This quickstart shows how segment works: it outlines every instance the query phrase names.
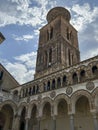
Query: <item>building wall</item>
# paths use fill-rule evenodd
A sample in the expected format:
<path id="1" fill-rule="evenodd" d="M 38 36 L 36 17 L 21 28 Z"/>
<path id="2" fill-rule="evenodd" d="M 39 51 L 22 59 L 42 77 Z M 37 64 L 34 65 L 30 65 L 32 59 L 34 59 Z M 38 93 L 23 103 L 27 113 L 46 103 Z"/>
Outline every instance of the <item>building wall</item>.
<path id="1" fill-rule="evenodd" d="M 80 59 L 78 44 L 77 31 L 70 24 L 70 14 L 67 10 L 63 8 L 58 7 L 51 10 L 50 11 L 47 16 L 48 24 L 41 29 L 40 32 L 39 45 L 37 59 L 35 78 L 34 80 L 23 85 L 19 85 L 3 67 L 0 68 L 4 70 L 4 76 L 5 77 L 1 78 L 0 85 L 1 88 L 0 93 L 0 127 L 3 127 L 3 130 L 62 130 L 98 130 L 98 56 L 89 59 L 79 63 Z M 50 53 L 50 49 L 52 49 L 52 59 Z M 2 91 L 2 89 L 6 89 L 10 92 Z M 47 57 L 43 54 L 47 51 Z M 51 65 L 50 63 L 51 60 Z"/>

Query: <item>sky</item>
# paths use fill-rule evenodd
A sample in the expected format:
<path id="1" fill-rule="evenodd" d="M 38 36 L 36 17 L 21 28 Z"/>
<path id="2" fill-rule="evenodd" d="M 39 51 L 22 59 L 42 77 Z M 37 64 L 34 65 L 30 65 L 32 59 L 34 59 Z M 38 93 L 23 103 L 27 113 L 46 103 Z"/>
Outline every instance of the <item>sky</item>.
<path id="1" fill-rule="evenodd" d="M 39 29 L 44 26 L 47 22 L 46 17 L 48 11 L 54 7 L 61 6 L 66 8 L 70 11 L 71 15 L 71 19 L 70 23 L 75 27 L 78 32 L 78 37 L 81 60 L 82 61 L 92 57 L 98 55 L 98 0 L 0 0 L 0 32 L 4 35 L 6 39 L 0 46 L 0 62 L 11 74 L 20 84 L 22 84 L 33 80 L 35 71 L 37 50 L 39 38 Z"/>

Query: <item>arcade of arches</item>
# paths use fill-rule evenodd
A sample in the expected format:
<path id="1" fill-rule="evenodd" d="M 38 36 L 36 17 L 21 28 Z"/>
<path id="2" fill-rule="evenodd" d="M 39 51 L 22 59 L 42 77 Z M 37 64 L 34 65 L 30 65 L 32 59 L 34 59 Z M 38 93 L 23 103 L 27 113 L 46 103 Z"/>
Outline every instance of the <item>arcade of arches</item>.
<path id="1" fill-rule="evenodd" d="M 27 103 L 23 103 L 18 106 L 15 104 L 7 104 L 7 102 L 1 106 L 0 115 L 0 130 L 60 130 L 62 127 L 62 130 L 88 130 L 86 129 L 93 130 L 97 130 L 98 128 L 98 114 L 97 112 L 98 110 L 95 110 L 94 106 L 97 96 L 95 96 L 94 102 L 93 104 L 90 100 L 91 97 L 86 96 L 81 93 L 80 96 L 75 96 L 78 94 L 74 94 L 71 98 L 71 100 L 66 98 L 66 96 L 64 96 L 64 94 L 57 96 L 54 100 L 50 99 L 43 99 L 43 100 L 40 104 L 36 102 Z"/>

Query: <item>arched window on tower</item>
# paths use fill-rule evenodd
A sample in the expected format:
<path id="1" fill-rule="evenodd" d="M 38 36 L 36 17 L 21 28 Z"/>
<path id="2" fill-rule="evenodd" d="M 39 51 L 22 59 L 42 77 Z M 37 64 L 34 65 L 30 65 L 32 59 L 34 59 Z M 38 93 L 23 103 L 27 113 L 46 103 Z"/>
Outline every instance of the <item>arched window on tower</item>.
<path id="1" fill-rule="evenodd" d="M 70 36 L 71 44 L 75 45 L 74 44 L 74 36 L 72 31 L 70 32 Z"/>
<path id="2" fill-rule="evenodd" d="M 68 55 L 69 65 L 71 65 L 71 59 L 70 50 L 68 48 Z"/>
<path id="3" fill-rule="evenodd" d="M 67 39 L 69 40 L 69 29 L 67 27 L 67 33 L 66 31 L 67 35 Z"/>
<path id="4" fill-rule="evenodd" d="M 47 29 L 47 42 L 49 39 L 49 31 Z"/>
<path id="5" fill-rule="evenodd" d="M 46 67 L 47 65 L 47 51 L 45 51 L 44 56 L 44 63 Z"/>
<path id="6" fill-rule="evenodd" d="M 51 27 L 51 28 L 47 30 L 47 41 L 52 39 L 53 37 L 53 27 Z"/>
<path id="7" fill-rule="evenodd" d="M 50 49 L 49 52 L 49 67 L 51 65 L 52 59 L 52 49 Z"/>
<path id="8" fill-rule="evenodd" d="M 70 38 L 69 39 L 73 38 L 72 37 L 72 31 L 70 31 L 69 36 Z"/>
<path id="9" fill-rule="evenodd" d="M 50 39 L 54 38 L 53 37 L 53 27 L 51 27 L 50 32 Z"/>

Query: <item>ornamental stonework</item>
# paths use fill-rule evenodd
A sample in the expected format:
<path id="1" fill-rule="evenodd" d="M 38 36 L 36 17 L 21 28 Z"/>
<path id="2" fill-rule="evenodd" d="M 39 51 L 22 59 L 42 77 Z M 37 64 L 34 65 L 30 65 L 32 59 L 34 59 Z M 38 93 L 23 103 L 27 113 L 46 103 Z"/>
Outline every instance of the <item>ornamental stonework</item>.
<path id="1" fill-rule="evenodd" d="M 92 83 L 91 81 L 86 84 L 86 89 L 91 91 L 92 90 L 93 90 L 95 86 L 93 82 Z"/>
<path id="2" fill-rule="evenodd" d="M 38 101 L 41 102 L 42 96 L 43 95 L 39 95 L 38 97 Z"/>
<path id="3" fill-rule="evenodd" d="M 30 97 L 27 98 L 27 103 L 31 102 L 30 101 Z"/>
<path id="4" fill-rule="evenodd" d="M 50 94 L 50 97 L 53 98 L 56 96 L 56 92 L 54 91 L 53 90 Z"/>
<path id="5" fill-rule="evenodd" d="M 68 87 L 66 90 L 66 94 L 70 95 L 73 91 L 72 87 Z"/>

